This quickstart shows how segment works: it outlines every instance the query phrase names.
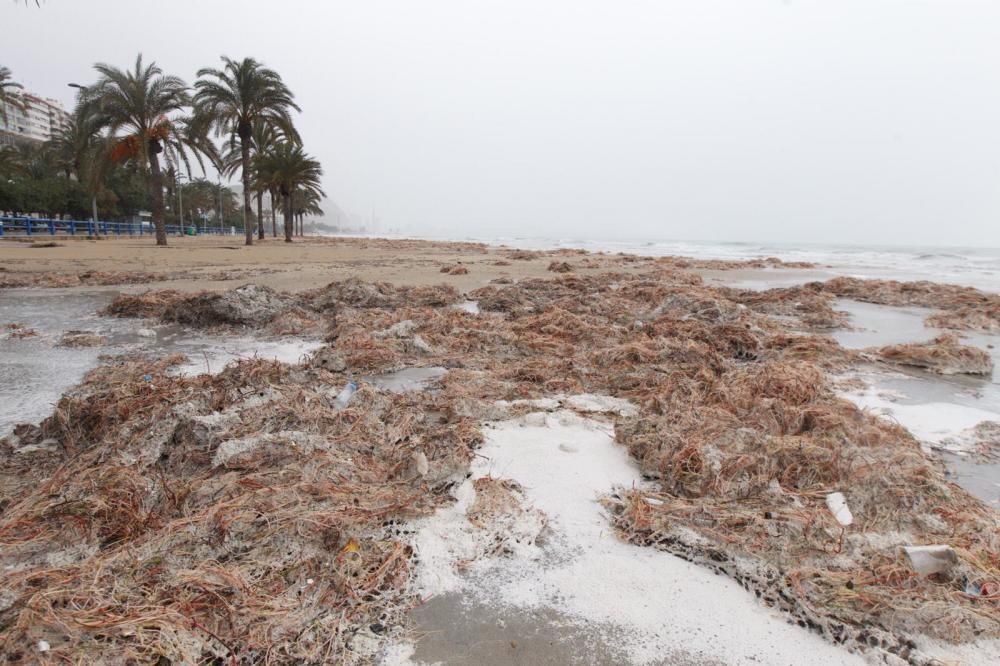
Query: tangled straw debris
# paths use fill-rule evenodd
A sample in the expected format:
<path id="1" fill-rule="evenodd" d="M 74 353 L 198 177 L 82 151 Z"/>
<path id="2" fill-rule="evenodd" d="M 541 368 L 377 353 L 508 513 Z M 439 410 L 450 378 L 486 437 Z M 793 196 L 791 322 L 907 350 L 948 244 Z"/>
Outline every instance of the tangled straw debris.
<path id="1" fill-rule="evenodd" d="M 944 439 L 940 444 L 944 447 L 961 451 L 967 451 L 978 457 L 988 460 L 995 460 L 1000 458 L 1000 422 L 994 421 L 983 421 L 970 428 L 964 430 L 956 436 Z"/>
<path id="2" fill-rule="evenodd" d="M 107 337 L 90 331 L 72 330 L 64 333 L 59 342 L 59 346 L 68 347 L 94 347 L 106 345 L 108 341 Z"/>
<path id="3" fill-rule="evenodd" d="M 942 375 L 964 374 L 990 376 L 993 370 L 993 362 L 989 353 L 978 348 L 960 344 L 958 337 L 953 334 L 944 334 L 926 342 L 886 346 L 872 351 L 873 355 L 882 360 L 896 364 L 923 368 Z"/>
<path id="4" fill-rule="evenodd" d="M 2 444 L 0 558 L 7 572 L 0 586 L 0 645 L 6 662 L 27 659 L 26 648 L 46 640 L 53 658 L 78 662 L 200 663 L 219 660 L 247 663 L 368 662 L 376 655 L 358 652 L 357 632 L 376 623 L 399 632 L 406 604 L 410 551 L 392 527 L 402 518 L 429 514 L 441 501 L 450 478 L 463 470 L 480 435 L 471 420 L 428 417 L 441 409 L 435 396 L 386 394 L 362 385 L 346 410 L 333 409 L 329 392 L 342 381 L 342 375 L 262 361 L 241 361 L 214 377 L 182 378 L 168 372 L 179 359 L 127 358 L 101 367 L 58 403 L 55 413 L 39 426 L 23 426 Z M 399 473 L 419 453 L 425 474 L 409 478 Z"/>
<path id="5" fill-rule="evenodd" d="M 866 280 L 857 278 L 839 277 L 823 283 L 815 283 L 806 287 L 818 288 L 840 297 L 877 304 L 899 306 L 918 306 L 936 309 L 940 311 L 929 316 L 926 323 L 934 327 L 961 330 L 971 330 L 993 333 L 1000 332 L 1000 295 L 988 293 L 969 287 L 925 281 L 905 282 L 890 280 Z"/>
<path id="6" fill-rule="evenodd" d="M 548 266 L 547 270 L 551 272 L 562 273 L 567 273 L 572 272 L 572 266 L 567 262 L 563 261 L 561 262 L 557 261 L 553 261 Z"/>
<path id="7" fill-rule="evenodd" d="M 36 337 L 40 334 L 35 330 L 21 323 L 14 322 L 6 325 L 4 328 L 7 332 L 5 337 L 9 339 L 18 340 L 34 337 Z"/>
<path id="8" fill-rule="evenodd" d="M 448 485 L 462 477 L 481 439 L 479 423 L 549 403 L 580 412 L 616 411 L 616 435 L 658 489 L 619 489 L 603 500 L 620 535 L 633 543 L 664 549 L 733 577 L 762 600 L 837 643 L 891 660 L 930 663 L 917 646 L 923 636 L 958 643 L 1000 636 L 1000 524 L 997 513 L 951 483 L 908 432 L 835 396 L 828 371 L 846 369 L 860 357 L 808 329 L 841 323 L 829 300 L 845 285 L 754 293 L 711 287 L 676 262 L 656 259 L 632 270 L 493 282 L 464 296 L 480 303 L 477 317 L 449 307 L 463 298 L 452 286 L 406 287 L 349 279 L 291 296 L 257 289 L 209 298 L 160 291 L 118 298 L 107 313 L 221 323 L 282 320 L 290 311 L 326 332 L 328 344 L 300 366 L 244 360 L 211 377 L 183 378 L 169 372 L 178 359 L 119 359 L 97 369 L 38 427 L 23 426 L 0 447 L 0 561 L 10 572 L 0 584 L 0 649 L 7 660 L 23 659 L 28 648 L 45 639 L 55 659 L 78 662 L 170 659 L 174 663 L 245 659 L 251 663 L 358 662 L 374 659 L 380 638 L 363 628 L 378 624 L 384 635 L 402 632 L 403 611 L 414 602 L 409 578 L 413 555 L 400 537 L 410 517 L 427 515 L 448 500 Z M 333 404 L 348 378 L 410 367 L 450 367 L 431 391 L 391 395 L 363 383 L 344 410 Z M 948 544 L 957 558 L 952 568 L 926 577 L 915 572 L 902 548 L 922 544 Z M 519 491 L 496 478 L 475 489 L 495 507 L 513 507 Z M 471 512 L 486 521 L 511 512 L 483 506 Z"/>

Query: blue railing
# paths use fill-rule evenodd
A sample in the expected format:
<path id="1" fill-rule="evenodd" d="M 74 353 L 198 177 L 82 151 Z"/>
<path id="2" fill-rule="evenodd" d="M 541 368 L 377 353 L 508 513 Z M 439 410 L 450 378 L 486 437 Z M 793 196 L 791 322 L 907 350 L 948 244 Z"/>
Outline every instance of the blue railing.
<path id="1" fill-rule="evenodd" d="M 24 217 L 0 216 L 0 237 L 9 234 L 22 234 L 27 236 L 40 235 L 57 235 L 61 233 L 68 235 L 102 236 L 132 236 L 155 235 L 155 230 L 151 224 L 146 223 L 64 220 Z M 166 233 L 170 235 L 199 235 L 203 234 L 228 235 L 232 232 L 230 227 L 204 227 L 193 225 L 165 225 Z"/>

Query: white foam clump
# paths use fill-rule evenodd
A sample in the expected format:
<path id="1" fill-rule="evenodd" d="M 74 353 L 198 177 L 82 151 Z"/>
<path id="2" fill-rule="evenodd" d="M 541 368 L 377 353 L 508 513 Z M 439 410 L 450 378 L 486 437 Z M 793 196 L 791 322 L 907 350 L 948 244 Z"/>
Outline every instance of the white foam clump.
<path id="1" fill-rule="evenodd" d="M 886 399 L 880 392 L 870 387 L 862 391 L 841 394 L 863 409 L 867 409 L 880 416 L 894 420 L 907 429 L 919 440 L 927 445 L 959 453 L 966 453 L 973 443 L 960 435 L 983 421 L 1000 421 L 1000 415 L 989 411 L 964 405 L 941 402 L 918 404 L 903 404 Z"/>
<path id="2" fill-rule="evenodd" d="M 503 408 L 525 406 L 536 410 L 553 411 L 563 408 L 571 409 L 579 412 L 595 414 L 610 413 L 626 416 L 637 414 L 637 407 L 629 400 L 606 395 L 590 394 L 580 394 L 572 395 L 558 394 L 552 397 L 533 399 L 522 399 L 510 401 L 497 401 L 496 406 Z"/>
<path id="3" fill-rule="evenodd" d="M 186 376 L 195 376 L 203 374 L 218 374 L 231 362 L 241 359 L 257 358 L 287 363 L 297 363 L 305 356 L 323 346 L 322 342 L 297 339 L 266 341 L 256 340 L 249 338 L 238 338 L 226 342 L 225 346 L 210 346 L 190 352 L 191 360 L 178 369 L 179 374 Z M 179 350 L 184 352 L 183 345 Z M 194 344 L 200 344 L 197 340 Z"/>
<path id="4" fill-rule="evenodd" d="M 632 663 L 656 663 L 679 650 L 732 664 L 744 662 L 834 664 L 861 663 L 859 658 L 790 623 L 778 613 L 763 607 L 735 582 L 656 549 L 634 546 L 618 539 L 597 499 L 615 488 L 641 486 L 640 473 L 621 446 L 614 444 L 612 426 L 565 410 L 494 423 L 485 430 L 485 442 L 472 466 L 472 477 L 457 490 L 457 502 L 422 522 L 412 542 L 419 561 L 415 573 L 416 591 L 425 596 L 459 592 L 482 603 L 526 609 L 547 608 L 600 632 L 603 640 L 626 653 Z M 548 516 L 550 529 L 544 547 L 525 545 L 507 557 L 478 558 L 460 574 L 455 567 L 477 553 L 476 531 L 464 515 L 474 499 L 473 479 L 488 475 L 520 483 L 529 502 Z"/>

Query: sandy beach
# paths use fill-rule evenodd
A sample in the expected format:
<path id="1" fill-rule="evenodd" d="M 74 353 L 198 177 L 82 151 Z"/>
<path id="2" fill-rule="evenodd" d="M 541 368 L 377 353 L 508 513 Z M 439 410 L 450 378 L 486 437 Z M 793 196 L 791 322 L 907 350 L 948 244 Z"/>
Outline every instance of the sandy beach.
<path id="1" fill-rule="evenodd" d="M 2 563 L 15 573 L 4 585 L 8 656 L 43 641 L 52 654 L 85 659 L 166 657 L 176 664 L 210 658 L 361 663 L 863 663 L 990 663 L 997 654 L 998 517 L 988 470 L 1000 449 L 987 426 L 959 441 L 942 424 L 982 425 L 995 409 L 991 380 L 996 296 L 973 290 L 838 277 L 822 266 L 510 248 L 427 241 L 339 238 L 245 246 L 219 238 L 179 238 L 163 249 L 139 239 L 0 244 L 1 424 Z M 949 557 L 939 570 L 920 573 L 907 548 L 940 543 Z M 959 405 L 927 412 L 916 399 L 944 401 L 963 391 Z M 106 626 L 100 641 L 92 640 L 94 622 Z M 159 596 L 145 598 L 152 579 Z"/>
<path id="2" fill-rule="evenodd" d="M 0 264 L 7 273 L 51 273 L 77 275 L 91 271 L 114 272 L 148 272 L 169 281 L 169 288 L 187 291 L 225 289 L 257 280 L 283 291 L 300 291 L 317 287 L 334 280 L 354 276 L 370 281 L 386 281 L 399 284 L 437 284 L 444 281 L 464 291 L 485 285 L 492 279 L 504 276 L 514 279 L 551 275 L 546 269 L 552 259 L 540 256 L 534 259 L 511 261 L 497 250 L 482 245 L 354 238 L 310 239 L 288 244 L 279 239 L 268 239 L 248 248 L 237 237 L 171 237 L 169 247 L 159 248 L 150 244 L 147 239 L 109 239 L 97 241 L 58 239 L 59 247 L 35 247 L 33 243 L 0 242 Z M 455 266 L 460 263 L 468 268 L 468 274 L 442 275 L 441 268 Z M 600 270 L 596 265 L 585 270 Z M 149 281 L 139 288 L 149 288 Z"/>

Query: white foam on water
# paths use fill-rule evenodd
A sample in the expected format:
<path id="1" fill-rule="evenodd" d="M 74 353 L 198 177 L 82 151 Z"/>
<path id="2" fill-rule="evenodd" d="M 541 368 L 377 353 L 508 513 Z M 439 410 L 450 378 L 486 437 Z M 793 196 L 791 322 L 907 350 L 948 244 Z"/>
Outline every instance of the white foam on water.
<path id="1" fill-rule="evenodd" d="M 617 487 L 642 486 L 641 475 L 623 447 L 615 444 L 611 425 L 564 410 L 490 424 L 484 429 L 485 441 L 473 463 L 471 477 L 456 490 L 457 503 L 418 523 L 413 545 L 418 558 L 415 576 L 415 589 L 424 596 L 458 592 L 486 604 L 525 609 L 549 608 L 600 633 L 603 639 L 629 656 L 630 663 L 643 664 L 659 661 L 678 650 L 729 663 L 848 664 L 864 662 L 859 658 L 790 623 L 782 615 L 762 606 L 735 582 L 664 552 L 629 544 L 617 538 L 597 498 Z M 464 517 L 476 494 L 471 481 L 487 475 L 519 482 L 530 504 L 548 517 L 550 527 L 541 546 L 521 543 L 510 556 L 481 558 L 459 572 L 456 566 L 477 552 L 477 529 Z"/>

